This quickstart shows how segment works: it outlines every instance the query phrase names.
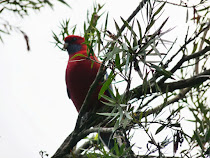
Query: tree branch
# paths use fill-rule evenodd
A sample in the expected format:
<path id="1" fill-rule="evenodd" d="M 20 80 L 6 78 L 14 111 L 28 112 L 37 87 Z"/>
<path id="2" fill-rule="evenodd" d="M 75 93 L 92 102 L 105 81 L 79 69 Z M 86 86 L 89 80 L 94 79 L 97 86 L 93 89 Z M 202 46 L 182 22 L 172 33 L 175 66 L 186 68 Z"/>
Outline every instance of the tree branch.
<path id="1" fill-rule="evenodd" d="M 180 48 L 171 58 L 167 60 L 165 64 L 164 63 L 163 67 L 165 70 L 168 66 L 170 62 L 171 63 L 178 54 L 186 48 L 186 46 L 197 38 L 198 38 L 201 33 L 204 32 L 209 29 L 210 25 L 210 23 L 207 23 L 207 26 L 205 27 L 192 37 L 185 41 L 185 42 Z M 201 50 L 200 49 L 198 53 L 193 53 L 197 55 L 194 56 L 192 53 L 192 56 L 190 55 L 187 56 L 183 54 L 182 58 L 181 59 L 181 60 L 169 71 L 173 73 L 178 69 L 179 69 L 182 64 L 186 61 L 189 61 L 191 59 L 196 58 L 200 56 L 204 54 L 208 51 L 209 51 L 209 46 L 205 48 L 204 47 L 204 52 Z M 159 77 L 161 77 L 161 74 L 159 73 L 155 73 L 151 79 L 150 80 L 151 84 L 152 83 Z M 160 79 L 159 83 L 164 83 L 165 80 L 167 80 L 167 77 L 162 77 L 164 78 Z"/>
<path id="2" fill-rule="evenodd" d="M 161 88 L 162 92 L 166 92 L 168 88 L 169 93 L 170 92 L 171 92 L 177 89 L 181 89 L 189 87 L 193 87 L 194 86 L 199 85 L 207 80 L 209 80 L 210 78 L 210 69 L 206 70 L 204 72 L 192 77 L 191 78 L 178 81 L 177 82 L 165 83 L 162 85 L 161 84 Z"/>
<path id="3" fill-rule="evenodd" d="M 200 34 L 206 30 L 208 30 L 210 26 L 210 23 L 207 23 L 207 26 L 200 31 L 193 37 L 188 39 L 180 48 L 168 61 L 164 64 L 164 68 L 168 67 L 169 63 L 171 63 L 173 60 L 178 54 L 179 53 L 190 43 L 196 39 Z"/>
<path id="4" fill-rule="evenodd" d="M 162 93 L 168 92 L 172 92 L 172 91 L 189 87 L 192 87 L 200 84 L 210 79 L 210 69 L 206 70 L 204 72 L 192 77 L 188 79 L 181 80 L 176 82 L 165 83 L 161 84 L 157 84 L 159 87 Z M 131 99 L 138 98 L 139 98 L 146 93 L 147 94 L 148 94 L 156 93 L 161 92 L 157 90 L 155 85 L 150 88 L 152 90 L 150 91 L 144 92 L 142 91 L 143 87 L 143 85 L 141 85 L 137 87 L 130 91 L 131 95 Z M 149 87 L 148 88 L 149 90 Z"/>
<path id="5" fill-rule="evenodd" d="M 162 93 L 166 91 L 166 84 L 171 90 L 169 91 L 172 91 L 172 89 L 179 89 L 186 88 L 187 84 L 186 83 L 190 84 L 189 85 L 189 86 L 193 86 L 193 81 L 189 79 L 187 80 L 183 80 L 176 82 L 168 83 L 164 84 L 164 81 L 168 78 L 164 77 L 156 84 L 160 87 Z M 186 56 L 184 55 L 180 61 L 172 68 L 170 72 L 174 73 L 176 70 L 180 68 L 183 63 L 192 59 L 194 59 L 200 56 L 204 55 L 208 52 L 210 51 L 210 46 L 206 46 L 204 49 L 193 54 Z M 148 86 L 148 90 L 150 87 L 152 90 L 152 92 L 150 91 L 144 92 L 142 91 L 143 85 L 141 85 L 137 87 L 130 91 L 131 97 L 131 99 L 138 98 L 139 98 L 146 93 L 146 94 L 150 94 L 153 93 L 158 92 L 155 88 L 156 87 L 154 83 L 151 87 Z M 204 81 L 208 79 L 208 77 L 207 78 L 196 78 L 195 76 L 191 78 L 195 79 L 197 81 Z M 197 77 L 200 75 L 207 73 L 207 75 L 209 75 L 208 69 L 202 73 L 197 75 Z M 175 86 L 172 85 L 175 83 Z M 196 84 L 195 82 L 194 84 Z M 184 84 L 186 85 L 183 85 Z"/>
<path id="6" fill-rule="evenodd" d="M 156 107 L 146 111 L 145 113 L 146 115 L 143 115 L 143 117 L 147 115 L 147 116 L 148 116 L 157 112 L 158 110 L 159 112 L 162 108 L 167 106 L 175 102 L 176 102 L 181 99 L 185 97 L 185 96 L 191 89 L 191 87 L 183 89 L 182 89 L 178 95 L 177 95 L 173 98 L 169 100 L 165 103 L 161 104 L 160 105 Z M 139 116 L 136 116 L 136 118 L 139 118 Z"/>
<path id="7" fill-rule="evenodd" d="M 80 131 L 74 131 L 67 137 L 63 143 L 52 157 L 53 158 L 61 158 L 66 156 L 64 155 L 69 155 L 73 148 L 77 143 L 78 142 L 89 134 L 91 133 L 98 132 L 109 133 L 113 131 L 113 128 L 103 128 L 99 127 L 97 128 L 91 128 L 86 130 Z"/>
<path id="8" fill-rule="evenodd" d="M 210 46 L 206 46 L 203 50 L 198 51 L 198 52 L 187 56 L 183 55 L 182 59 L 172 68 L 170 72 L 174 73 L 176 70 L 180 68 L 182 64 L 186 61 L 188 61 L 192 59 L 194 59 L 203 55 L 209 51 L 210 51 Z M 163 82 L 162 78 L 160 82 L 160 83 Z"/>
<path id="9" fill-rule="evenodd" d="M 98 141 L 93 139 L 95 138 L 93 137 L 92 136 L 91 141 L 88 141 L 82 144 L 78 149 L 74 151 L 74 154 L 78 155 L 82 155 L 81 154 L 83 151 L 88 149 L 89 148 L 93 147 L 94 144 L 97 144 Z"/>

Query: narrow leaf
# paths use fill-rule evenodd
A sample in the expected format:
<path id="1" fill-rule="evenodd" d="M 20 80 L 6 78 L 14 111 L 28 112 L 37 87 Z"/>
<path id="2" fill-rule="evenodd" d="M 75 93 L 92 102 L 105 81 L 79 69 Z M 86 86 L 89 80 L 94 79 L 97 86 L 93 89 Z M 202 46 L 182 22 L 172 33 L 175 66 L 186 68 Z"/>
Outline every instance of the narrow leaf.
<path id="1" fill-rule="evenodd" d="M 166 2 L 164 2 L 158 9 L 154 14 L 153 16 L 156 16 L 163 8 L 165 6 Z"/>
<path id="2" fill-rule="evenodd" d="M 131 32 L 134 36 L 137 36 L 135 32 L 132 27 L 128 24 L 128 22 L 121 17 L 121 19 L 125 25 Z"/>
<path id="3" fill-rule="evenodd" d="M 88 57 L 82 54 L 76 54 L 72 57 L 70 58 L 73 59 L 78 56 L 86 58 Z"/>
<path id="4" fill-rule="evenodd" d="M 119 114 L 117 113 L 96 113 L 99 115 L 111 117 L 113 117 Z"/>
<path id="5" fill-rule="evenodd" d="M 111 83 L 115 77 L 116 75 L 112 73 L 110 73 L 110 74 L 106 81 L 103 85 L 101 89 L 100 90 L 98 97 L 99 100 L 104 93 L 109 87 Z"/>
<path id="6" fill-rule="evenodd" d="M 165 127 L 165 125 L 160 126 L 156 131 L 155 134 L 157 134 L 162 131 Z"/>

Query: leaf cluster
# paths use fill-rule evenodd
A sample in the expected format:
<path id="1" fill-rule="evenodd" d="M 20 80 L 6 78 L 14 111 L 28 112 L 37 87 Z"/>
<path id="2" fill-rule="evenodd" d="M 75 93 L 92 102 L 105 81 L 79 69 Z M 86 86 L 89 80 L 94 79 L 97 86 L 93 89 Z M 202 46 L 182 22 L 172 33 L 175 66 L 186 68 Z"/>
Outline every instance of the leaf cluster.
<path id="1" fill-rule="evenodd" d="M 183 44 L 177 48 L 176 43 L 177 39 L 171 40 L 166 39 L 166 36 L 172 32 L 174 28 L 167 28 L 168 18 L 161 20 L 161 16 L 168 5 L 175 5 L 167 1 L 161 2 L 154 0 L 147 1 L 142 1 L 127 20 L 121 17 L 122 26 L 120 27 L 117 21 L 114 21 L 115 26 L 115 30 L 109 30 L 109 17 L 107 13 L 104 22 L 100 27 L 100 19 L 104 13 L 100 14 L 103 6 L 99 5 L 95 5 L 91 15 L 87 14 L 87 22 L 84 23 L 84 35 L 88 49 L 87 53 L 90 55 L 98 53 L 98 57 L 102 60 L 101 67 L 95 81 L 90 88 L 78 117 L 78 119 L 75 129 L 65 142 L 58 150 L 54 156 L 57 157 L 61 154 L 68 155 L 65 151 L 72 148 L 80 140 L 92 132 L 111 131 L 116 144 L 112 150 L 107 151 L 102 144 L 97 143 L 84 150 L 88 157 L 139 157 L 135 153 L 142 152 L 141 148 L 144 148 L 143 156 L 149 157 L 153 155 L 161 157 L 166 157 L 165 152 L 169 145 L 173 150 L 170 156 L 174 156 L 180 149 L 183 142 L 189 142 L 189 148 L 185 150 L 180 151 L 178 155 L 192 157 L 192 152 L 200 148 L 200 152 L 197 156 L 205 156 L 209 147 L 209 109 L 206 97 L 209 87 L 209 78 L 210 74 L 209 65 L 209 55 L 210 50 L 208 33 L 210 25 L 208 19 L 209 11 L 204 2 L 199 4 L 194 7 L 186 7 L 186 9 L 196 9 L 196 14 L 201 16 L 200 20 L 195 22 L 196 27 L 191 28 L 192 34 L 189 34 L 190 25 L 186 35 Z M 103 98 L 104 108 L 96 112 L 89 114 L 89 119 L 84 124 L 80 122 L 85 112 L 84 110 L 94 89 L 105 74 L 106 69 L 108 74 L 101 88 L 98 98 Z M 183 114 L 184 109 L 193 114 L 194 119 L 189 120 L 195 124 L 194 135 L 189 135 L 182 126 L 184 120 L 186 120 Z M 53 35 L 58 45 L 63 43 L 57 39 L 65 37 L 68 33 L 75 34 L 75 27 L 69 27 L 69 21 L 65 21 L 62 30 L 59 35 Z M 147 143 L 139 147 L 137 142 L 132 144 L 133 136 L 133 131 L 142 132 L 147 135 Z M 133 146 L 137 146 L 139 150 L 133 153 Z M 105 91 L 110 91 L 110 96 L 104 95 Z M 142 17 L 137 19 L 139 11 Z M 163 133 L 168 132 L 162 137 L 158 137 Z M 195 19 L 188 20 L 190 24 Z M 139 83 L 133 87 L 135 81 Z M 79 134 L 77 138 L 71 136 Z M 112 84 L 113 90 L 109 90 Z M 95 130 L 89 130 L 91 126 Z M 85 156 L 84 152 L 79 155 Z M 181 3 L 176 5 L 182 7 Z"/>

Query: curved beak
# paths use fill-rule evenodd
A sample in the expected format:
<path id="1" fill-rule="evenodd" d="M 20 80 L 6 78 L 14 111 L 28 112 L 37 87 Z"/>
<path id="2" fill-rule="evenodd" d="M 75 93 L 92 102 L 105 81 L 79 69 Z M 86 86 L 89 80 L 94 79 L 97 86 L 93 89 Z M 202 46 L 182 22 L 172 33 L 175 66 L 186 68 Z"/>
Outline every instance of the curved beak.
<path id="1" fill-rule="evenodd" d="M 63 46 L 63 49 L 66 50 L 69 44 L 70 43 L 65 42 Z"/>

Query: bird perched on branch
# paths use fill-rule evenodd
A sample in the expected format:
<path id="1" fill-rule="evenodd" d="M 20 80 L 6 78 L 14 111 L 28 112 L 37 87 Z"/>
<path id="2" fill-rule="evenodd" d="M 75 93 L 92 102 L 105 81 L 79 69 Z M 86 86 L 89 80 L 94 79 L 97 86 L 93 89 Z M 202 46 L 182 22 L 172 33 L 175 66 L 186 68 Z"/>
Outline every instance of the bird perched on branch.
<path id="1" fill-rule="evenodd" d="M 68 52 L 69 56 L 68 64 L 66 70 L 66 82 L 68 95 L 71 100 L 72 100 L 78 112 L 79 112 L 90 87 L 95 78 L 100 67 L 100 63 L 96 56 L 88 56 L 87 51 L 87 47 L 85 43 L 84 45 L 85 39 L 82 37 L 73 35 L 69 35 L 63 40 L 65 41 L 64 48 L 66 48 Z M 98 104 L 98 94 L 100 90 L 101 86 L 98 86 L 95 91 L 92 95 L 91 102 L 89 103 L 88 110 L 92 109 L 94 104 Z"/>
<path id="2" fill-rule="evenodd" d="M 69 35 L 64 39 L 65 45 L 64 43 L 64 48 L 67 49 L 69 56 L 68 64 L 66 70 L 66 78 L 67 92 L 69 97 L 73 102 L 78 112 L 79 112 L 91 85 L 95 79 L 101 63 L 100 62 L 95 55 L 92 55 L 88 56 L 87 51 L 87 47 L 85 43 L 85 39 L 82 37 L 74 35 Z M 94 108 L 98 109 L 99 108 L 104 105 L 98 100 L 98 94 L 100 90 L 102 85 L 99 85 L 91 95 L 91 98 L 86 111 L 90 111 Z M 114 142 L 110 143 L 109 138 L 110 138 L 110 134 L 100 133 L 102 134 L 100 134 L 104 143 L 110 148 L 112 148 L 114 144 Z M 108 96 L 108 92 L 104 92 L 107 94 Z"/>

